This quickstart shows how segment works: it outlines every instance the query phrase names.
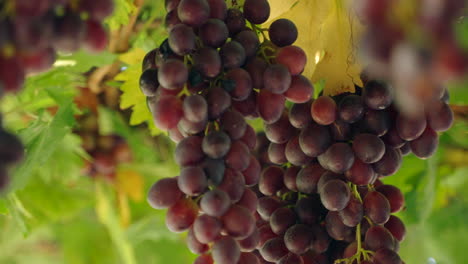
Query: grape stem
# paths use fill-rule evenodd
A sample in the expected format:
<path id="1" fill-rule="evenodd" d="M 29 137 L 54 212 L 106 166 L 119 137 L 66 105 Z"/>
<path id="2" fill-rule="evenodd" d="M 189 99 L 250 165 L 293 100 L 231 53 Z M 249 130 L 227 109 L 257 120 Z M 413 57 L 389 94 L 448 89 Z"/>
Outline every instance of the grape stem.
<path id="1" fill-rule="evenodd" d="M 364 260 L 370 260 L 373 253 L 372 251 L 367 250 L 363 248 L 362 243 L 361 227 L 361 223 L 359 223 L 356 227 L 356 240 L 357 246 L 356 253 L 352 256 L 350 258 L 346 258 L 335 260 L 335 264 L 345 263 L 343 264 L 352 264 L 357 262 L 359 264 Z M 363 202 L 362 198 L 358 190 L 358 186 L 355 184 L 350 183 L 353 194 L 359 201 L 361 203 Z M 369 221 L 368 217 L 363 216 L 368 221 Z"/>

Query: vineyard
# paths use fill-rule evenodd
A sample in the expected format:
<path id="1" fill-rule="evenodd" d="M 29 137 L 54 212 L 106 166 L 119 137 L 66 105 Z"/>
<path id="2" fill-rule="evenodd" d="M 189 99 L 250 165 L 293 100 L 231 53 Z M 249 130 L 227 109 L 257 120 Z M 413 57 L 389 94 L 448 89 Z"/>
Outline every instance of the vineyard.
<path id="1" fill-rule="evenodd" d="M 461 264 L 467 262 L 468 223 L 468 2 L 461 0 L 381 0 L 164 0 L 0 0 L 0 252 L 0 264 L 117 264 L 161 263 L 192 264 Z"/>

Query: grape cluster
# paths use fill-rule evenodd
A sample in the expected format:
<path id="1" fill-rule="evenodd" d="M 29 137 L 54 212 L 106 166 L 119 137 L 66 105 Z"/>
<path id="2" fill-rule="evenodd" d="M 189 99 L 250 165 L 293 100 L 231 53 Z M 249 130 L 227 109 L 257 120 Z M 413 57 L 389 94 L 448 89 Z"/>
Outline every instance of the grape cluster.
<path id="1" fill-rule="evenodd" d="M 390 214 L 404 209 L 404 198 L 399 188 L 381 183 L 380 178 L 394 174 L 401 165 L 402 157 L 411 151 L 422 159 L 434 154 L 438 141 L 437 131 L 445 131 L 452 123 L 453 115 L 447 104 L 448 95 L 444 90 L 434 102 L 439 107 L 418 116 L 401 113 L 394 105 L 393 89 L 383 81 L 365 80 L 365 88 L 357 87 L 357 93 L 312 98 L 314 88 L 310 81 L 302 75 L 307 59 L 303 49 L 293 45 L 298 34 L 294 23 L 287 19 L 277 19 L 267 30 L 258 26 L 269 18 L 269 3 L 265 0 L 246 0 L 241 7 L 235 1 L 229 6 L 222 0 L 166 0 L 167 15 L 165 22 L 169 35 L 159 47 L 149 52 L 143 60 L 140 87 L 158 127 L 168 131 L 172 140 L 176 142 L 175 160 L 181 168 L 179 176 L 159 180 L 149 189 L 148 202 L 154 209 L 167 209 L 166 226 L 173 232 L 187 231 L 187 247 L 199 256 L 194 264 L 246 264 L 277 263 L 282 264 L 355 263 L 398 264 L 403 263 L 398 255 L 399 242 L 405 237 L 405 227 L 401 220 Z M 258 135 L 245 119 L 262 118 L 265 133 Z M 293 104 L 286 110 L 286 100 Z"/>
<path id="2" fill-rule="evenodd" d="M 427 0 L 398 2 L 386 0 L 382 1 L 360 0 L 355 2 L 352 8 L 356 9 L 361 20 L 368 26 L 361 42 L 361 52 L 373 75 L 390 80 L 396 89 L 396 101 L 400 109 L 408 113 L 412 113 L 425 106 L 429 106 L 433 99 L 437 97 L 444 83 L 448 80 L 465 78 L 468 73 L 468 53 L 457 36 L 457 28 L 466 27 L 466 14 L 467 2 L 458 0 L 436 1 Z"/>
<path id="3" fill-rule="evenodd" d="M 26 74 L 42 72 L 50 68 L 55 61 L 56 51 L 68 53 L 76 51 L 82 46 L 93 52 L 103 51 L 107 44 L 107 34 L 101 22 L 112 13 L 114 5 L 113 0 L 81 0 L 77 1 L 63 0 L 13 0 L 13 1 L 0 1 L 0 11 L 2 15 L 0 19 L 0 91 L 15 92 L 21 90 Z"/>
<path id="4" fill-rule="evenodd" d="M 402 221 L 392 214 L 404 209 L 404 196 L 396 186 L 383 184 L 380 179 L 395 174 L 401 166 L 403 156 L 411 153 L 424 160 L 434 154 L 438 144 L 438 132 L 447 130 L 453 122 L 453 113 L 447 104 L 448 96 L 447 92 L 442 93 L 438 99 L 432 102 L 433 107 L 417 116 L 408 116 L 393 105 L 393 89 L 385 82 L 378 80 L 366 80 L 364 88 L 357 87 L 357 94 L 343 94 L 333 97 L 323 95 L 306 103 L 292 105 L 288 112 L 284 112 L 280 120 L 274 123 L 265 125 L 264 133 L 259 135 L 258 156 L 263 168 L 258 185 L 259 197 L 257 211 L 260 216 L 260 242 L 258 246 L 261 255 L 265 260 L 275 263 L 397 263 L 403 263 L 398 254 L 399 244 L 405 237 L 405 227 Z"/>
<path id="5" fill-rule="evenodd" d="M 99 117 L 98 106 L 104 106 L 117 111 L 118 99 L 120 95 L 109 91 L 115 91 L 114 88 L 106 88 L 102 93 L 98 94 L 93 93 L 89 88 L 83 88 L 79 87 L 80 93 L 75 99 L 76 104 L 85 113 L 76 117 L 78 125 L 74 132 L 81 137 L 83 148 L 93 160 L 86 160 L 84 166 L 83 173 L 94 178 L 104 178 L 108 180 L 115 180 L 118 165 L 131 162 L 133 158 L 131 150 L 125 139 L 115 134 L 104 135 L 99 129 Z"/>

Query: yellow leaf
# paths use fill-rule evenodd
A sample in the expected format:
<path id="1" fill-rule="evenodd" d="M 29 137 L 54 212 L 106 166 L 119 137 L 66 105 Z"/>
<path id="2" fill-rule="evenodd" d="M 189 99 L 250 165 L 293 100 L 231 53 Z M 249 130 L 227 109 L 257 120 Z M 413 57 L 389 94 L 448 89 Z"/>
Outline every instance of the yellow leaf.
<path id="1" fill-rule="evenodd" d="M 142 177 L 140 174 L 132 170 L 127 169 L 119 168 L 116 175 L 116 188 L 119 192 L 124 194 L 134 201 L 138 202 L 143 200 L 144 195 L 143 193 L 144 185 Z"/>
<path id="2" fill-rule="evenodd" d="M 357 60 L 356 45 L 362 31 L 362 26 L 360 25 L 356 16 L 346 8 L 345 0 L 324 1 L 312 0 L 300 1 L 290 9 L 276 18 L 287 18 L 291 20 L 296 24 L 299 33 L 298 40 L 293 44 L 302 48 L 306 52 L 308 59 L 308 63 L 303 74 L 314 82 L 325 80 L 324 95 L 334 95 L 346 92 L 354 92 L 354 84 L 362 86 L 362 82 L 360 78 L 361 67 Z M 270 1 L 272 6 L 281 5 L 281 0 Z"/>

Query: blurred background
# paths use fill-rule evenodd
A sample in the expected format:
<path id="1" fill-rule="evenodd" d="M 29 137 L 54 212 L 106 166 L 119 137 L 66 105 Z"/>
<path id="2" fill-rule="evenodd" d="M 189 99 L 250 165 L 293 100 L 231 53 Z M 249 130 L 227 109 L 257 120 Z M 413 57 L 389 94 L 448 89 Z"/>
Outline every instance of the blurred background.
<path id="1" fill-rule="evenodd" d="M 165 212 L 152 209 L 146 202 L 147 189 L 158 179 L 178 175 L 178 169 L 173 160 L 174 145 L 167 135 L 154 127 L 143 95 L 137 87 L 143 56 L 162 42 L 167 34 L 164 28 L 164 1 L 140 1 L 116 0 L 114 14 L 104 22 L 110 31 L 110 45 L 106 52 L 92 54 L 82 51 L 72 54 L 61 54 L 52 69 L 45 73 L 28 77 L 22 91 L 18 94 L 5 96 L 0 104 L 5 128 L 19 135 L 27 149 L 27 157 L 12 173 L 13 179 L 9 193 L 0 199 L 0 264 L 52 264 L 57 263 L 78 264 L 191 263 L 195 257 L 185 246 L 184 235 L 170 233 L 164 224 Z M 467 262 L 468 228 L 468 88 L 468 81 L 450 84 L 450 103 L 456 115 L 454 126 L 440 137 L 440 148 L 433 157 L 427 160 L 421 160 L 411 155 L 405 157 L 403 165 L 397 174 L 387 178 L 383 182 L 396 185 L 405 193 L 406 209 L 397 215 L 407 224 L 407 238 L 401 245 L 400 254 L 407 264 L 459 264 Z M 468 40 L 468 30 L 461 30 L 458 37 Z M 255 128 L 262 128 L 261 123 L 254 123 Z"/>

